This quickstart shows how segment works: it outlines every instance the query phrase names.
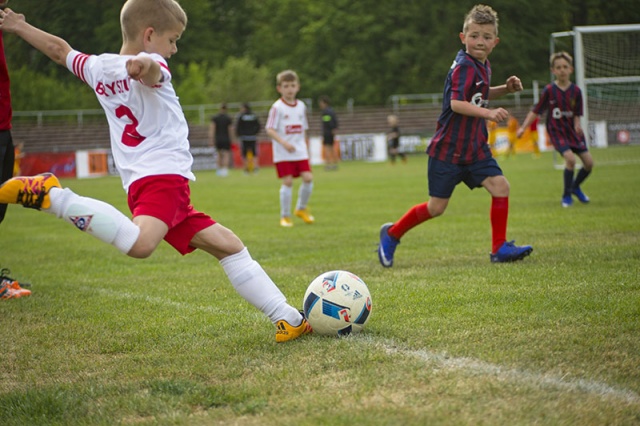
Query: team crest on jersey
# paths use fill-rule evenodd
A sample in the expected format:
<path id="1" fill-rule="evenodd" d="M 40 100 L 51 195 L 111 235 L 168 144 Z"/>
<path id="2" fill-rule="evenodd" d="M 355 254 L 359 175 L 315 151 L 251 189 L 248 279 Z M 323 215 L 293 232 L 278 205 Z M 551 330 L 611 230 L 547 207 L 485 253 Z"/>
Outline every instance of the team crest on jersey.
<path id="1" fill-rule="evenodd" d="M 287 135 L 292 134 L 299 134 L 303 133 L 303 129 L 301 125 L 297 124 L 295 125 L 289 125 L 285 126 L 285 132 Z"/>
<path id="2" fill-rule="evenodd" d="M 85 216 L 69 216 L 69 219 L 73 225 L 77 228 L 82 231 L 87 231 L 89 228 L 93 215 L 87 215 Z"/>
<path id="3" fill-rule="evenodd" d="M 488 101 L 484 100 L 482 97 L 482 93 L 475 93 L 472 97 L 470 101 L 470 103 L 476 106 L 483 107 L 487 107 L 488 105 Z"/>

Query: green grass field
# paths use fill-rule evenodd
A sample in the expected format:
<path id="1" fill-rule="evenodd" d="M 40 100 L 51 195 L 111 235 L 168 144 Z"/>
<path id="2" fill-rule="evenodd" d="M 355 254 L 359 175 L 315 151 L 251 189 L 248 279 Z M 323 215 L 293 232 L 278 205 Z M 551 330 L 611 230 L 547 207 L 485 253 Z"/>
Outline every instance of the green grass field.
<path id="1" fill-rule="evenodd" d="M 183 258 L 164 242 L 149 260 L 134 260 L 50 215 L 12 205 L 0 229 L 0 266 L 11 268 L 13 278 L 32 283 L 32 297 L 0 302 L 0 423 L 4 425 L 110 425 L 121 424 L 202 425 L 234 424 L 241 425 L 627 425 L 640 424 L 640 165 L 640 146 L 592 152 L 597 166 L 583 188 L 593 202 L 563 210 L 560 206 L 562 172 L 554 169 L 551 152 L 536 160 L 525 154 L 499 161 L 511 183 L 509 238 L 535 247 L 531 257 L 514 264 L 490 264 L 489 194 L 459 185 L 445 215 L 410 231 L 399 245 L 393 269 L 380 268 L 375 251 L 380 224 L 398 219 L 410 206 L 427 200 L 426 155 L 410 157 L 408 165 L 343 163 L 337 173 L 316 168 L 312 210 L 318 222 L 286 229 L 278 227 L 278 181 L 272 168 L 252 177 L 235 170 L 225 180 L 201 171 L 192 187 L 193 204 L 236 232 L 294 305 L 300 307 L 309 281 L 326 270 L 345 269 L 362 276 L 373 294 L 373 313 L 364 333 L 343 339 L 311 336 L 286 344 L 275 344 L 273 324 L 235 293 L 215 259 L 199 251 Z M 61 181 L 79 194 L 101 199 L 128 213 L 119 178 Z"/>

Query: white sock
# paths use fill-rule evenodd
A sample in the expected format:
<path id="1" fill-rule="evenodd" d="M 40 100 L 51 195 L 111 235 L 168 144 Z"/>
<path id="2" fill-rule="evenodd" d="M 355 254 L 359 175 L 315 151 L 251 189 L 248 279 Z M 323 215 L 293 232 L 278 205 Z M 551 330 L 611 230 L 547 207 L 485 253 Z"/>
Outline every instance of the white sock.
<path id="1" fill-rule="evenodd" d="M 125 254 L 129 252 L 138 238 L 140 231 L 139 227 L 121 212 L 112 206 L 102 201 L 80 196 L 76 194 L 68 188 L 51 188 L 49 194 L 52 206 L 46 211 L 70 223 L 80 230 L 92 235 L 104 242 L 112 245 Z"/>
<path id="2" fill-rule="evenodd" d="M 298 192 L 298 199 L 296 209 L 299 210 L 305 209 L 307 207 L 313 188 L 313 182 L 307 182 L 309 183 L 302 182 Z"/>
<path id="3" fill-rule="evenodd" d="M 298 310 L 288 304 L 286 298 L 258 263 L 253 260 L 246 247 L 241 251 L 233 255 L 223 258 L 220 263 L 236 291 L 246 300 L 265 314 L 274 324 L 279 320 L 285 319 L 291 326 L 298 326 L 301 322 L 301 316 Z"/>
<path id="4" fill-rule="evenodd" d="M 285 185 L 281 185 L 280 192 L 281 217 L 290 217 L 291 215 L 292 188 Z"/>

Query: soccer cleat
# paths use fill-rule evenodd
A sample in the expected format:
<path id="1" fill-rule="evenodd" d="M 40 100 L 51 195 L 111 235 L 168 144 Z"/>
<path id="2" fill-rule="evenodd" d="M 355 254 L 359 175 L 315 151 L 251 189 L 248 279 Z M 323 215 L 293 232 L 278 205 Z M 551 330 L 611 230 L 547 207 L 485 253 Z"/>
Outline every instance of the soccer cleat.
<path id="1" fill-rule="evenodd" d="M 576 196 L 578 200 L 582 203 L 589 203 L 590 201 L 589 197 L 585 195 L 579 187 L 575 187 L 572 191 L 572 194 Z"/>
<path id="2" fill-rule="evenodd" d="M 296 209 L 294 212 L 295 215 L 302 219 L 305 223 L 310 224 L 314 223 L 315 219 L 310 213 L 308 209 L 304 208 L 305 209 Z"/>
<path id="3" fill-rule="evenodd" d="M 18 282 L 16 280 L 8 276 L 11 272 L 8 268 L 3 268 L 1 269 L 0 270 L 0 282 L 7 280 L 10 281 L 14 281 Z M 31 287 L 31 284 L 22 282 L 22 287 Z"/>
<path id="4" fill-rule="evenodd" d="M 511 262 L 521 260 L 531 254 L 533 249 L 530 245 L 524 246 L 516 246 L 514 240 L 509 242 L 505 242 L 498 250 L 495 254 L 490 254 L 490 259 L 492 263 L 500 263 Z"/>
<path id="5" fill-rule="evenodd" d="M 20 204 L 25 207 L 37 209 L 48 209 L 51 205 L 49 194 L 51 188 L 56 187 L 60 188 L 61 186 L 56 176 L 50 173 L 46 173 L 31 177 L 15 177 L 7 181 L 0 186 L 0 203 L 13 204 Z"/>
<path id="6" fill-rule="evenodd" d="M 381 226 L 380 233 L 380 240 L 378 248 L 378 255 L 380 263 L 384 267 L 391 267 L 393 264 L 393 259 L 396 248 L 400 241 L 393 237 L 388 234 L 388 230 L 394 223 L 387 223 Z"/>
<path id="7" fill-rule="evenodd" d="M 292 227 L 293 225 L 293 223 L 289 217 L 282 217 L 280 220 L 280 226 L 283 227 Z"/>
<path id="8" fill-rule="evenodd" d="M 311 326 L 303 315 L 301 324 L 298 326 L 291 326 L 287 321 L 283 320 L 277 321 L 276 326 L 276 342 L 278 343 L 290 341 L 300 337 L 305 334 L 308 334 L 312 332 Z"/>
<path id="9" fill-rule="evenodd" d="M 563 208 L 571 207 L 573 202 L 571 195 L 566 195 L 568 196 L 564 196 L 563 195 L 561 204 Z"/>
<path id="10" fill-rule="evenodd" d="M 17 281 L 12 281 L 3 278 L 0 283 L 0 299 L 7 299 L 25 297 L 31 295 L 31 291 L 20 287 Z"/>

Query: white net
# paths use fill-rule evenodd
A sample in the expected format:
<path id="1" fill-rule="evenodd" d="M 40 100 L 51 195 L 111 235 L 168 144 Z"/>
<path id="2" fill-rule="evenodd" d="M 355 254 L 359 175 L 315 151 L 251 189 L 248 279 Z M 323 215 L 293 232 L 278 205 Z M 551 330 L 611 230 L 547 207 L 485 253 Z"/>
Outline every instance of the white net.
<path id="1" fill-rule="evenodd" d="M 582 60 L 588 103 L 589 121 L 596 121 L 606 120 L 609 126 L 617 123 L 640 122 L 640 24 L 633 30 L 633 26 L 617 27 L 602 27 L 600 32 L 595 29 L 588 31 L 580 31 L 582 40 Z"/>

